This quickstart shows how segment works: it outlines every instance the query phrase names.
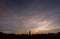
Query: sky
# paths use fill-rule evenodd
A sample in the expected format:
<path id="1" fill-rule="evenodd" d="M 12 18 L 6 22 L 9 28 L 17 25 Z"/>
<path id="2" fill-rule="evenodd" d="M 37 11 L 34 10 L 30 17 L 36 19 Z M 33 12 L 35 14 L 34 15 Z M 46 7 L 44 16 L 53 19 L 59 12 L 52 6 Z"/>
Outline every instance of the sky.
<path id="1" fill-rule="evenodd" d="M 0 31 L 7 33 L 18 33 L 16 34 L 20 33 L 18 34 L 22 33 L 26 33 L 31 30 L 33 33 L 37 32 L 38 33 L 44 31 L 44 32 L 48 32 L 49 30 L 49 33 L 54 32 L 55 34 L 55 32 L 59 32 L 60 30 L 60 0 L 0 0 Z M 56 30 L 57 31 L 55 31 L 55 30 Z"/>

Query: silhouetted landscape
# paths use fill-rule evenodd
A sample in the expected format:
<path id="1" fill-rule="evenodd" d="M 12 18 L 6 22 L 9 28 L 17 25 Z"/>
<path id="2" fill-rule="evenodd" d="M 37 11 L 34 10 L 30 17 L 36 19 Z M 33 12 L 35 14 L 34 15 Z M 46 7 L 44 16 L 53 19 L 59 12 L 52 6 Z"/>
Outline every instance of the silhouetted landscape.
<path id="1" fill-rule="evenodd" d="M 60 0 L 0 0 L 0 39 L 60 39 Z"/>
<path id="2" fill-rule="evenodd" d="M 0 39 L 60 39 L 60 32 L 56 33 L 57 34 L 52 33 L 44 34 L 31 34 L 33 35 L 25 34 L 8 34 L 1 32 L 0 33 Z"/>

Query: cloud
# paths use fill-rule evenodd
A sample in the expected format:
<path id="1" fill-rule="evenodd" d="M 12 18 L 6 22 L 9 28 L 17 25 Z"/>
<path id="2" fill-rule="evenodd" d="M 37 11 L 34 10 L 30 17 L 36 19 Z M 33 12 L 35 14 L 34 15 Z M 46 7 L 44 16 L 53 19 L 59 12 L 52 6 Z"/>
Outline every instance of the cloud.
<path id="1" fill-rule="evenodd" d="M 60 7 L 59 7 L 60 5 L 59 5 L 59 2 L 57 3 L 57 1 L 54 0 L 54 2 L 50 0 L 43 0 L 43 1 L 42 0 L 30 0 L 30 1 L 21 1 L 21 0 L 18 1 L 18 0 L 17 1 L 16 0 L 14 1 L 14 0 L 10 0 L 8 1 L 6 0 L 6 1 L 5 0 L 0 0 L 0 5 L 2 6 L 0 7 L 1 9 L 0 9 L 0 25 L 2 25 L 2 26 L 0 26 L 0 27 L 3 27 L 5 29 L 7 28 L 7 31 L 8 31 L 8 28 L 11 29 L 15 31 L 17 30 L 17 31 L 21 29 L 26 29 L 27 30 L 41 29 L 42 30 L 42 29 L 50 29 L 53 28 L 53 27 L 56 28 L 56 27 L 60 27 L 60 26 L 57 25 L 60 25 L 60 22 L 59 22 L 60 21 Z M 13 28 L 11 28 L 12 26 Z M 56 26 L 56 27 L 53 26 Z M 6 27 L 6 28 L 5 28 Z"/>

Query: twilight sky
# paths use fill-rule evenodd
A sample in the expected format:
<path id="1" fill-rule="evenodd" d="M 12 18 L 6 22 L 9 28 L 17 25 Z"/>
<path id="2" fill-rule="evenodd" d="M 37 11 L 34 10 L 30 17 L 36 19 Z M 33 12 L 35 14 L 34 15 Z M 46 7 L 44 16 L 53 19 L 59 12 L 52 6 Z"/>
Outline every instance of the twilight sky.
<path id="1" fill-rule="evenodd" d="M 57 30 L 58 33 L 60 30 L 60 0 L 0 0 L 0 32 L 2 29 L 3 32 L 10 33 L 26 33 L 30 30 L 32 30 L 32 32 L 40 32 L 40 29 L 42 31 L 46 31 L 46 33 L 49 29 L 50 31 L 51 33 L 52 31 L 51 30 L 53 30 L 53 32 L 56 32 L 55 30 Z M 58 30 L 59 30 L 59 31 L 58 32 Z"/>

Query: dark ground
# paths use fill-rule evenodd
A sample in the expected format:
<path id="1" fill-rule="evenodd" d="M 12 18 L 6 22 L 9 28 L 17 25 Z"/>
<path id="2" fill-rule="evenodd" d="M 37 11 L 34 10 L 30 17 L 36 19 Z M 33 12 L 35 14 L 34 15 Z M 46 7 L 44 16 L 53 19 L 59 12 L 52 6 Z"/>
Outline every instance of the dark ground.
<path id="1" fill-rule="evenodd" d="M 30 35 L 26 34 L 7 34 L 0 32 L 0 39 L 60 39 L 60 32 L 56 33 L 57 34 L 52 33 L 46 34 L 34 34 Z"/>

